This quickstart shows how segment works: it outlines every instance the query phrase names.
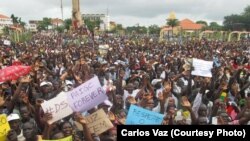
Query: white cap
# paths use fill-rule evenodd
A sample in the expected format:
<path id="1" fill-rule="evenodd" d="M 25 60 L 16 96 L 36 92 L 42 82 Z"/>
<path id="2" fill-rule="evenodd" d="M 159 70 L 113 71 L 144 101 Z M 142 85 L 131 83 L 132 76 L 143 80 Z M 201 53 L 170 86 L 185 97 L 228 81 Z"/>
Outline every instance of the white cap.
<path id="1" fill-rule="evenodd" d="M 40 83 L 40 87 L 48 85 L 52 86 L 52 83 L 47 81 L 44 81 Z"/>
<path id="2" fill-rule="evenodd" d="M 71 81 L 67 80 L 65 80 L 65 84 L 68 85 L 73 85 L 73 83 Z"/>
<path id="3" fill-rule="evenodd" d="M 8 123 L 9 121 L 18 120 L 20 119 L 19 115 L 15 113 L 10 114 L 7 118 Z"/>
<path id="4" fill-rule="evenodd" d="M 162 81 L 162 79 L 153 79 L 151 83 L 152 85 L 156 85 L 157 83 Z"/>

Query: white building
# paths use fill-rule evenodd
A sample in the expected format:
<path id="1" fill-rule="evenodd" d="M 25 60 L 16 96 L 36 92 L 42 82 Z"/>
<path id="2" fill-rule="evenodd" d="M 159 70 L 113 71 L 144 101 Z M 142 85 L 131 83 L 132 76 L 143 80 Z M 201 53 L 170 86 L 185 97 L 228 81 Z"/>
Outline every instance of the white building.
<path id="1" fill-rule="evenodd" d="M 0 32 L 2 32 L 2 30 L 5 26 L 9 27 L 13 25 L 12 19 L 10 17 L 0 14 Z"/>
<path id="2" fill-rule="evenodd" d="M 35 20 L 30 20 L 29 22 L 25 27 L 26 29 L 31 31 L 32 32 L 36 32 L 39 30 L 37 29 L 39 21 Z"/>
<path id="3" fill-rule="evenodd" d="M 103 14 L 82 14 L 82 16 L 83 20 L 87 20 L 94 21 L 99 20 L 101 21 L 100 26 L 99 24 L 101 30 L 108 30 L 110 29 L 110 25 L 109 22 L 110 24 L 110 19 L 109 15 Z"/>

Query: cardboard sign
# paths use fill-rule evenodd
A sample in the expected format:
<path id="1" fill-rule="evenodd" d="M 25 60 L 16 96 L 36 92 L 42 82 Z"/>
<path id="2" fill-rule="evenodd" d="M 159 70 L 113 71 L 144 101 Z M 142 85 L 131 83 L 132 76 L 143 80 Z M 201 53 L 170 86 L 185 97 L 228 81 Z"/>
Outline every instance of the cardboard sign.
<path id="1" fill-rule="evenodd" d="M 67 96 L 65 92 L 61 92 L 58 96 L 48 101 L 45 101 L 45 102 L 41 104 L 42 108 L 45 113 L 52 113 L 53 118 L 49 121 L 50 124 L 59 120 L 72 114 L 73 112 L 73 111 L 69 105 L 67 100 Z"/>
<path id="2" fill-rule="evenodd" d="M 73 141 L 72 136 L 68 136 L 70 137 L 61 138 L 63 139 L 51 140 L 41 140 L 44 141 Z"/>
<path id="3" fill-rule="evenodd" d="M 164 115 L 162 114 L 161 114 L 147 110 L 143 108 L 133 105 L 130 106 L 130 107 L 126 121 L 126 125 L 161 125 L 161 124 L 163 120 Z"/>
<path id="4" fill-rule="evenodd" d="M 0 114 L 0 141 L 5 141 L 6 139 L 6 137 L 10 129 L 9 123 L 8 123 L 6 115 L 2 114 L 1 116 Z"/>
<path id="5" fill-rule="evenodd" d="M 212 77 L 211 69 L 213 68 L 213 62 L 211 61 L 206 61 L 198 59 L 193 58 L 193 65 L 194 69 L 191 74 L 193 75 L 207 77 Z"/>
<path id="6" fill-rule="evenodd" d="M 71 91 L 70 90 L 67 94 L 68 101 L 73 111 L 82 112 L 89 110 L 102 102 L 107 99 L 107 97 L 106 93 L 101 86 L 97 76 L 95 76 L 95 77 L 84 83 Z"/>
<path id="7" fill-rule="evenodd" d="M 98 135 L 104 132 L 113 127 L 113 125 L 106 114 L 103 110 L 104 109 L 101 109 L 97 111 L 90 115 L 86 117 L 87 125 L 90 130 L 91 133 L 94 133 Z"/>

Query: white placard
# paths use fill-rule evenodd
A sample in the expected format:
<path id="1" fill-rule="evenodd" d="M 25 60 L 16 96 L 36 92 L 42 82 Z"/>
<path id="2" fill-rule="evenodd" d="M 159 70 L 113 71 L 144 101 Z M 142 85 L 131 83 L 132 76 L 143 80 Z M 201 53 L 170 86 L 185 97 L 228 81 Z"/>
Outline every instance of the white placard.
<path id="1" fill-rule="evenodd" d="M 193 75 L 207 77 L 212 77 L 211 69 L 213 68 L 213 62 L 211 61 L 207 61 L 193 58 L 193 65 L 194 69 L 191 74 Z"/>

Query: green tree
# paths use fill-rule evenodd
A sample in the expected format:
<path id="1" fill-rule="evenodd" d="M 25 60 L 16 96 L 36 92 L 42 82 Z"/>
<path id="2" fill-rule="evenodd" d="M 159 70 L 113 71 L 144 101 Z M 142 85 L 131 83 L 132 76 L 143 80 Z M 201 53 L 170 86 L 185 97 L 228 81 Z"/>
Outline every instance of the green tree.
<path id="1" fill-rule="evenodd" d="M 17 17 L 13 14 L 11 14 L 11 17 L 13 24 L 17 24 L 18 22 L 18 17 Z"/>
<path id="2" fill-rule="evenodd" d="M 150 25 L 148 28 L 149 34 L 159 34 L 161 29 L 160 28 L 158 25 Z"/>
<path id="3" fill-rule="evenodd" d="M 147 28 L 144 26 L 139 26 L 137 32 L 140 34 L 146 34 L 147 32 Z"/>
<path id="4" fill-rule="evenodd" d="M 70 19 L 65 19 L 64 21 L 64 25 L 65 29 L 69 30 L 72 24 L 72 20 Z"/>
<path id="5" fill-rule="evenodd" d="M 3 34 L 5 35 L 9 35 L 10 31 L 9 33 L 9 27 L 5 26 L 2 30 L 3 30 Z"/>
<path id="6" fill-rule="evenodd" d="M 148 30 L 145 26 L 141 26 L 137 25 L 138 26 L 131 26 L 126 28 L 126 33 L 130 34 L 134 33 L 139 34 L 146 34 Z"/>
<path id="7" fill-rule="evenodd" d="M 250 28 L 250 5 L 248 6 L 244 9 L 244 11 L 242 17 L 243 22 L 244 24 L 245 30 L 248 30 L 249 32 Z"/>
<path id="8" fill-rule="evenodd" d="M 112 30 L 108 32 L 110 33 L 117 33 L 123 30 L 123 28 L 122 24 L 117 24 L 115 28 Z"/>
<path id="9" fill-rule="evenodd" d="M 59 26 L 54 29 L 60 33 L 63 33 L 64 29 L 64 26 Z"/>
<path id="10" fill-rule="evenodd" d="M 250 30 L 250 5 L 248 5 L 244 10 L 242 14 L 234 14 L 227 16 L 224 17 L 224 19 L 223 24 L 225 29 L 228 30 Z"/>
<path id="11" fill-rule="evenodd" d="M 222 29 L 222 25 L 221 27 L 217 22 L 211 22 L 209 26 L 209 29 L 212 30 L 221 30 Z"/>
<path id="12" fill-rule="evenodd" d="M 11 17 L 13 24 L 17 25 L 18 24 L 22 26 L 23 28 L 26 24 L 26 23 L 22 21 L 21 17 L 18 17 L 13 14 L 11 14 Z"/>
<path id="13" fill-rule="evenodd" d="M 167 25 L 171 26 L 173 28 L 179 25 L 179 23 L 178 19 L 168 19 L 167 21 Z"/>
<path id="14" fill-rule="evenodd" d="M 170 26 L 171 26 L 172 30 L 172 36 L 173 34 L 173 28 L 179 25 L 179 23 L 178 19 L 167 19 L 167 25 Z"/>
<path id="15" fill-rule="evenodd" d="M 123 30 L 123 28 L 122 24 L 117 24 L 116 26 L 116 30 Z"/>
<path id="16" fill-rule="evenodd" d="M 93 32 L 95 28 L 100 28 L 100 26 L 101 20 L 93 20 L 85 19 L 84 22 L 85 24 L 91 32 Z"/>
<path id="17" fill-rule="evenodd" d="M 26 23 L 22 21 L 21 17 L 19 17 L 18 22 L 23 28 L 26 24 Z"/>
<path id="18" fill-rule="evenodd" d="M 125 31 L 126 31 L 126 33 L 130 34 L 136 31 L 136 27 L 134 26 L 128 26 Z"/>
<path id="19" fill-rule="evenodd" d="M 244 10 L 243 14 L 241 15 L 246 15 L 244 16 L 249 15 L 250 15 L 250 5 L 248 5 Z"/>
<path id="20" fill-rule="evenodd" d="M 202 20 L 196 21 L 197 24 L 202 24 L 206 26 L 208 26 L 207 22 Z"/>
<path id="21" fill-rule="evenodd" d="M 228 30 L 243 30 L 244 26 L 244 19 L 241 15 L 233 14 L 229 16 L 225 16 L 224 19 L 223 24 L 225 29 Z"/>
<path id="22" fill-rule="evenodd" d="M 44 17 L 46 18 L 42 18 L 44 19 L 38 23 L 38 29 L 39 31 L 44 30 L 48 30 L 48 28 L 51 24 L 52 26 L 51 22 L 51 18 L 50 18 Z"/>

